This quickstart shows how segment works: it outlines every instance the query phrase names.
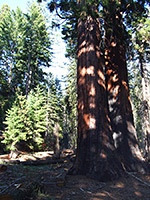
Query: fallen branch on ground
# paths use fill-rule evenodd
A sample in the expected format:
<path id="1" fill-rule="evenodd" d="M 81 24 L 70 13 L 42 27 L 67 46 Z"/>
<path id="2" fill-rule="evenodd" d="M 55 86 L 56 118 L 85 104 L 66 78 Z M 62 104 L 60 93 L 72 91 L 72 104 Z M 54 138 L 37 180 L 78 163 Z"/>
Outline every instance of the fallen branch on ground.
<path id="1" fill-rule="evenodd" d="M 134 178 L 145 185 L 150 187 L 150 184 L 142 180 L 134 175 L 130 172 L 125 171 L 127 172 L 126 173 Z"/>

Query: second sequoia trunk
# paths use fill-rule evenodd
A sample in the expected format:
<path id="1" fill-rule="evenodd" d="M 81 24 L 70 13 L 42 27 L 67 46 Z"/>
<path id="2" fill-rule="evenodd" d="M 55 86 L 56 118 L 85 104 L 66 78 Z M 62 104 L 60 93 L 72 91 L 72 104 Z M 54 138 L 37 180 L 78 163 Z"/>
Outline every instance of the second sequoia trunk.
<path id="1" fill-rule="evenodd" d="M 122 21 L 122 17 L 119 12 L 109 16 L 107 11 L 107 19 L 105 19 L 106 40 L 105 41 L 106 48 L 105 53 L 106 82 L 107 88 L 108 99 L 109 109 L 109 115 L 113 132 L 114 146 L 115 146 L 118 157 L 126 170 L 131 171 L 135 171 L 144 172 L 148 170 L 148 166 L 144 161 L 139 149 L 133 119 L 133 117 L 129 92 L 128 78 L 126 60 L 125 39 L 124 34 L 125 36 L 124 27 Z"/>

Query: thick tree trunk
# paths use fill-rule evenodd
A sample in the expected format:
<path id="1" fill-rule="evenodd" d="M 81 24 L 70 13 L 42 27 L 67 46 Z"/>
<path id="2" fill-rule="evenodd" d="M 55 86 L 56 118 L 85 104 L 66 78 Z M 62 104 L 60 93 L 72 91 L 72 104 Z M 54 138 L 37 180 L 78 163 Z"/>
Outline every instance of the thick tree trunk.
<path id="1" fill-rule="evenodd" d="M 114 148 L 111 142 L 112 141 L 111 134 L 111 130 L 110 123 L 107 112 L 107 102 L 106 95 L 105 80 L 103 72 L 103 68 L 99 45 L 100 41 L 100 24 L 99 20 L 93 19 L 90 15 L 83 20 L 79 20 L 78 27 L 78 63 L 77 76 L 78 98 L 78 131 L 77 154 L 76 159 L 73 168 L 69 171 L 74 174 L 78 174 L 87 175 L 93 178 L 100 180 L 111 180 L 115 179 L 119 177 L 123 171 L 121 164 L 118 161 L 113 153 Z"/>
<path id="2" fill-rule="evenodd" d="M 111 120 L 111 124 L 112 126 L 114 143 L 118 157 L 122 163 L 125 169 L 129 171 L 138 171 L 143 172 L 147 171 L 147 167 L 141 154 L 138 145 L 135 128 L 134 126 L 133 117 L 130 98 L 129 93 L 128 78 L 126 61 L 124 39 L 125 41 L 124 34 L 124 29 L 121 16 L 119 12 L 115 17 L 111 16 L 107 16 L 105 25 L 106 35 L 106 43 L 105 41 L 106 46 L 105 57 L 106 79 L 107 91 L 108 96 L 109 112 L 109 116 Z"/>

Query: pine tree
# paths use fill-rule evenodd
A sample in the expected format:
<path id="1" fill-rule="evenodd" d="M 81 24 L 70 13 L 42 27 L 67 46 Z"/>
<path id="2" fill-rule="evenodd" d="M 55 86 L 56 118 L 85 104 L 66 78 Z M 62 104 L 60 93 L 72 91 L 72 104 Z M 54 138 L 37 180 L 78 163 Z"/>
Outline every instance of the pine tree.
<path id="1" fill-rule="evenodd" d="M 0 41 L 1 50 L 0 55 L 0 63 L 1 69 L 5 70 L 6 75 L 9 86 L 9 90 L 11 86 L 12 71 L 14 60 L 14 53 L 15 44 L 13 38 L 13 20 L 11 14 L 10 8 L 6 5 L 4 5 L 1 10 L 0 15 L 0 36 L 1 34 Z"/>
<path id="2" fill-rule="evenodd" d="M 43 142 L 44 142 L 44 138 L 46 129 L 46 100 L 44 92 L 40 89 L 39 85 L 37 88 L 36 86 L 35 92 L 31 91 L 29 95 L 29 99 L 27 101 L 27 106 L 29 102 L 28 112 L 30 113 L 29 117 L 30 119 L 30 123 L 32 124 L 30 132 L 31 132 L 31 138 L 35 144 L 35 147 L 33 147 L 38 149 Z M 31 143 L 32 145 L 32 140 Z"/>
<path id="3" fill-rule="evenodd" d="M 14 103 L 11 109 L 7 111 L 6 120 L 5 122 L 4 122 L 7 126 L 6 130 L 3 135 L 5 139 L 4 138 L 3 144 L 4 142 L 7 146 L 7 149 L 11 149 L 12 150 L 14 149 L 16 144 L 21 140 L 27 141 L 26 140 L 26 127 L 27 129 L 25 122 L 27 110 L 26 111 L 25 101 L 25 97 L 21 95 L 20 95 L 16 101 Z"/>
<path id="4" fill-rule="evenodd" d="M 43 146 L 41 146 L 44 141 L 45 132 L 47 127 L 46 126 L 46 99 L 44 94 L 42 90 L 38 87 L 35 90 L 35 92 L 31 91 L 29 94 L 27 99 L 26 100 L 26 96 L 20 95 L 19 94 L 11 109 L 8 110 L 5 123 L 7 125 L 3 135 L 5 139 L 4 139 L 3 143 L 5 143 L 8 149 L 18 148 L 17 147 L 21 148 L 20 143 L 23 142 L 32 151 L 38 150 Z"/>
<path id="5" fill-rule="evenodd" d="M 0 119 L 0 126 L 3 130 L 4 127 L 3 122 L 5 116 L 5 112 L 11 105 L 14 100 L 15 93 L 19 87 L 23 94 L 26 94 L 26 98 L 30 90 L 35 88 L 39 84 L 44 85 L 46 82 L 45 76 L 46 74 L 43 69 L 45 67 L 49 67 L 51 59 L 51 41 L 50 36 L 47 25 L 46 17 L 43 15 L 42 10 L 36 3 L 30 4 L 30 6 L 27 14 L 25 14 L 17 7 L 16 11 L 11 11 L 7 5 L 4 5 L 0 11 L 0 48 L 0 85 L 0 100 L 1 104 L 0 111 L 1 112 Z"/>
<path id="6" fill-rule="evenodd" d="M 1 52 L 0 53 L 0 64 L 2 68 L 6 71 L 8 84 L 9 84 L 10 92 L 15 92 L 18 86 L 21 88 L 22 92 L 28 94 L 30 90 L 37 86 L 37 85 L 46 81 L 44 77 L 45 75 L 42 67 L 49 67 L 51 59 L 51 47 L 50 49 L 51 41 L 50 36 L 48 32 L 48 28 L 46 24 L 46 18 L 43 14 L 41 9 L 36 3 L 30 4 L 30 6 L 27 14 L 23 14 L 22 11 L 18 8 L 14 11 L 11 12 L 9 7 L 7 5 L 2 8 L 0 16 L 3 20 L 1 20 L 0 25 L 0 32 L 2 37 L 0 39 Z"/>
<path id="7" fill-rule="evenodd" d="M 46 87 L 47 91 L 46 94 L 47 102 L 47 114 L 46 118 L 47 124 L 47 128 L 45 136 L 45 141 L 47 148 L 53 149 L 55 140 L 54 137 L 54 129 L 57 123 L 58 124 L 59 124 L 60 129 L 59 133 L 59 137 L 62 137 L 63 118 L 62 98 L 62 94 L 59 81 L 56 78 L 56 81 L 51 73 L 49 73 L 47 77 L 48 82 Z"/>
<path id="8" fill-rule="evenodd" d="M 27 72 L 26 73 L 26 94 L 27 96 L 29 90 L 34 88 L 37 84 L 41 83 L 45 80 L 44 77 L 44 73 L 41 67 L 41 66 L 45 66 L 49 67 L 50 63 L 50 44 L 51 44 L 46 25 L 46 20 L 42 14 L 40 7 L 33 3 L 29 8 L 29 10 L 27 16 L 26 37 L 24 49 L 25 49 L 26 59 Z"/>

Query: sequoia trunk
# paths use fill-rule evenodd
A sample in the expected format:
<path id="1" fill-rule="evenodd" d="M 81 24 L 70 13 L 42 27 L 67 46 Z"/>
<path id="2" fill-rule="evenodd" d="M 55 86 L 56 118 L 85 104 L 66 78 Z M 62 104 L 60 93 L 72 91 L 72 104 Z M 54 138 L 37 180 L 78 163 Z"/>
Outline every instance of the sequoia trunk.
<path id="1" fill-rule="evenodd" d="M 105 54 L 106 81 L 108 98 L 109 110 L 109 116 L 111 120 L 111 127 L 112 125 L 114 143 L 118 157 L 122 163 L 125 169 L 129 171 L 139 171 L 143 172 L 147 171 L 147 167 L 141 154 L 138 145 L 135 128 L 134 126 L 133 117 L 129 92 L 128 78 L 126 60 L 125 39 L 124 34 L 125 36 L 124 27 L 122 21 L 122 17 L 119 12 L 114 15 L 107 15 L 107 19 L 105 19 L 105 24 L 106 38 L 105 43 L 106 47 Z"/>
<path id="2" fill-rule="evenodd" d="M 118 178 L 121 174 L 123 170 L 120 164 L 113 153 L 114 148 L 112 144 L 111 131 L 110 123 L 107 111 L 107 102 L 106 95 L 105 80 L 103 70 L 102 60 L 99 46 L 100 42 L 100 24 L 99 20 L 93 19 L 90 15 L 84 18 L 86 19 L 79 20 L 78 27 L 78 63 L 77 76 L 78 98 L 78 132 L 77 153 L 76 160 L 72 169 L 71 168 L 71 173 L 76 174 L 88 175 L 90 177 L 95 178 L 99 180 L 112 180 Z"/>

